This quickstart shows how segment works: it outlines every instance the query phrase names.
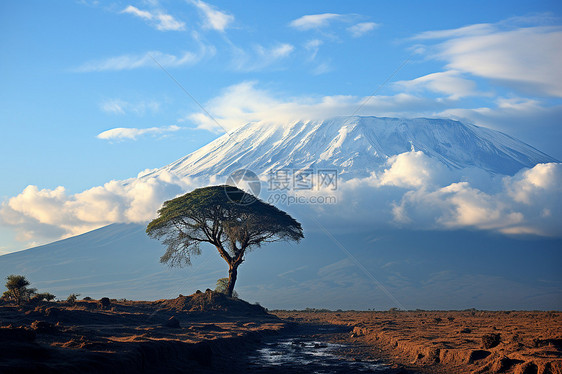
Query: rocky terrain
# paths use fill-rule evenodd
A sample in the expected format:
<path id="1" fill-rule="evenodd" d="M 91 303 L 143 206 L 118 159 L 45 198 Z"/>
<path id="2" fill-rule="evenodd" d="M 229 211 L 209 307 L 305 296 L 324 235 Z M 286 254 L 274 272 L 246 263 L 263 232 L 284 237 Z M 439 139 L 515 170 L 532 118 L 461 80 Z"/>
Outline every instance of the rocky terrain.
<path id="1" fill-rule="evenodd" d="M 76 301 L 73 305 L 66 302 L 43 302 L 36 305 L 25 305 L 21 307 L 5 304 L 0 307 L 0 373 L 60 373 L 73 372 L 91 373 L 184 372 L 188 368 L 192 372 L 209 372 L 215 366 L 218 357 L 228 355 L 231 350 L 249 349 L 265 336 L 277 333 L 287 326 L 284 322 L 269 314 L 261 307 L 208 290 L 188 296 L 181 296 L 175 299 L 150 302 L 101 299 Z"/>
<path id="2" fill-rule="evenodd" d="M 562 312 L 516 311 L 489 312 L 485 311 L 471 310 L 467 311 L 400 311 L 378 312 L 331 312 L 311 311 L 305 312 L 277 311 L 273 313 L 284 320 L 306 324 L 317 323 L 325 323 L 348 326 L 354 330 L 343 340 L 362 344 L 362 357 L 375 357 L 384 359 L 389 363 L 425 373 L 498 373 L 537 374 L 562 373 Z"/>
<path id="3" fill-rule="evenodd" d="M 386 312 L 328 311 L 267 311 L 259 305 L 227 297 L 223 294 L 208 290 L 167 300 L 135 301 L 109 299 L 27 303 L 21 306 L 6 303 L 0 304 L 0 373 L 125 373 L 150 372 L 177 373 L 181 372 L 200 373 L 230 372 L 235 373 L 295 373 L 310 372 L 343 373 L 475 373 L 562 374 L 562 312 L 511 311 L 495 312 L 473 310 L 463 311 L 390 311 Z"/>

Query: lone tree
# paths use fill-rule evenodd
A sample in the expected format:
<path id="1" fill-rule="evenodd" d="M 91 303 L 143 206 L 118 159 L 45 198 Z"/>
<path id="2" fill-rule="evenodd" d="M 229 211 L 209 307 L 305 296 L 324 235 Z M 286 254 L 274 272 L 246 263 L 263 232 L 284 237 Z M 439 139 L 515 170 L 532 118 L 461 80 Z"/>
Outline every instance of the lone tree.
<path id="1" fill-rule="evenodd" d="M 31 297 L 35 294 L 36 290 L 35 288 L 26 288 L 31 284 L 24 276 L 20 275 L 9 275 L 6 279 L 6 287 L 8 290 L 3 293 L 3 298 L 8 301 L 12 301 L 19 305 L 30 300 Z"/>
<path id="2" fill-rule="evenodd" d="M 164 239 L 162 243 L 168 246 L 160 261 L 171 266 L 191 265 L 191 255 L 200 255 L 200 243 L 209 243 L 215 246 L 221 256 L 229 265 L 229 275 L 226 295 L 232 297 L 239 265 L 243 262 L 246 252 L 259 246 L 263 243 L 284 240 L 298 241 L 304 237 L 300 223 L 286 213 L 250 195 L 236 187 L 224 185 L 200 188 L 177 198 L 164 202 L 163 206 L 158 212 L 158 217 L 148 224 L 146 231 L 151 238 Z"/>

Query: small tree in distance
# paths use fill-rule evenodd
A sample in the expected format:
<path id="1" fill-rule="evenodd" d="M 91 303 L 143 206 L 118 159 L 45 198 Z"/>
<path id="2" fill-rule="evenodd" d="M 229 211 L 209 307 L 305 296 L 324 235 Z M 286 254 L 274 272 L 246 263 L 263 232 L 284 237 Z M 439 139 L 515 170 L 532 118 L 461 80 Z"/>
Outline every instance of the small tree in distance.
<path id="1" fill-rule="evenodd" d="M 24 276 L 20 275 L 9 275 L 7 278 L 6 287 L 8 290 L 3 293 L 3 298 L 8 301 L 12 301 L 19 305 L 30 300 L 31 297 L 35 294 L 36 290 L 35 288 L 26 288 L 31 284 Z"/>
<path id="2" fill-rule="evenodd" d="M 209 243 L 215 246 L 221 256 L 229 266 L 228 286 L 225 293 L 232 298 L 237 275 L 238 266 L 244 261 L 246 252 L 266 242 L 285 240 L 298 241 L 304 237 L 301 224 L 285 212 L 250 195 L 236 187 L 224 185 L 200 188 L 177 198 L 164 202 L 163 206 L 158 212 L 158 217 L 148 224 L 146 231 L 150 237 L 158 239 L 164 238 L 163 243 L 168 247 L 160 261 L 171 266 L 191 265 L 191 255 L 200 255 L 200 243 Z"/>

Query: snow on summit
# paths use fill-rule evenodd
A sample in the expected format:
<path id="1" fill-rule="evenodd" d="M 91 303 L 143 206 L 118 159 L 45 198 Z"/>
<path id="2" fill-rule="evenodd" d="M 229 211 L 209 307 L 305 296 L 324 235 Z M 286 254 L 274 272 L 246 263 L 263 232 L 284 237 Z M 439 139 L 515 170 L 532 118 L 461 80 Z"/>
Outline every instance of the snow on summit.
<path id="1" fill-rule="evenodd" d="M 556 161 L 551 157 L 526 144 L 500 132 L 452 120 L 419 118 L 413 119 L 385 118 L 353 116 L 336 118 L 322 121 L 298 121 L 287 124 L 249 123 L 219 138 L 198 150 L 144 177 L 153 176 L 164 171 L 171 172 L 181 177 L 224 176 L 238 169 L 245 168 L 261 173 L 283 168 L 336 168 L 343 177 L 363 177 L 385 164 L 390 157 L 413 150 L 419 151 L 451 168 L 476 167 L 492 173 L 512 175 L 524 167 L 532 167 L 537 164 Z"/>

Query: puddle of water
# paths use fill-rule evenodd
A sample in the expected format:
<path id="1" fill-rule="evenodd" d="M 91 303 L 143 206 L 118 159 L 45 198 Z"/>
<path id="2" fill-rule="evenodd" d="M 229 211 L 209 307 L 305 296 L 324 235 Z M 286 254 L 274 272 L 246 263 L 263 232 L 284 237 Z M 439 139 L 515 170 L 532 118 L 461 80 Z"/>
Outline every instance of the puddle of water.
<path id="1" fill-rule="evenodd" d="M 290 338 L 270 343 L 267 343 L 265 347 L 257 350 L 255 354 L 250 357 L 254 364 L 263 368 L 300 368 L 308 372 L 322 374 L 353 373 L 384 373 L 390 371 L 388 366 L 379 362 L 373 361 L 351 361 L 337 355 L 338 350 L 346 347 L 343 345 L 311 340 L 307 340 L 296 338 Z"/>

